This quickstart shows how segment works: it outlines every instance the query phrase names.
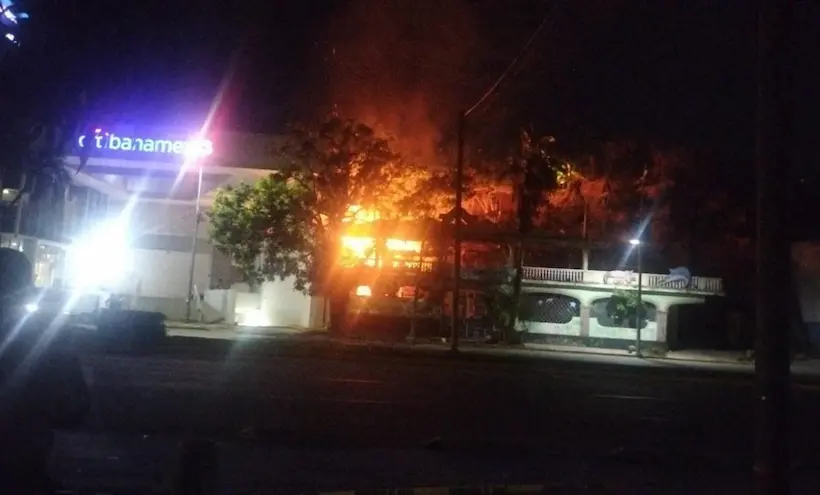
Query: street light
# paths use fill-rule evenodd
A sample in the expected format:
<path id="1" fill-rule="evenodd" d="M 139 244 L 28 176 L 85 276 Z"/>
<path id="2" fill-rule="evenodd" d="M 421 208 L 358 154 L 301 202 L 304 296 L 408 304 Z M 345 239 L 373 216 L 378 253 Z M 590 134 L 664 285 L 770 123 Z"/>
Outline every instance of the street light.
<path id="1" fill-rule="evenodd" d="M 201 199 L 203 179 L 203 165 L 197 161 L 212 152 L 212 147 L 199 146 L 197 142 L 205 142 L 205 140 L 199 139 L 195 141 L 190 141 L 186 147 L 186 160 L 196 161 L 198 173 L 197 190 L 196 194 L 195 207 L 194 231 L 192 239 L 190 268 L 188 286 L 188 296 L 186 302 L 186 321 L 190 321 L 191 317 L 191 305 L 193 298 L 195 269 L 198 239 L 198 234 L 201 221 Z"/>
<path id="2" fill-rule="evenodd" d="M 641 313 L 642 307 L 642 266 L 641 247 L 642 243 L 639 238 L 632 238 L 628 242 L 636 248 L 638 274 L 637 295 L 636 318 L 636 357 L 641 357 L 641 337 L 642 317 Z"/>

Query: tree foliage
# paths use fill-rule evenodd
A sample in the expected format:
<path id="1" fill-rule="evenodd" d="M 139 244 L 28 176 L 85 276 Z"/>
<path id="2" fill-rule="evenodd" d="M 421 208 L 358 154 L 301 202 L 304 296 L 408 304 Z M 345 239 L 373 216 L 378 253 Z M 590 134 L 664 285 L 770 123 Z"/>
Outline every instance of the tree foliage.
<path id="1" fill-rule="evenodd" d="M 218 250 L 230 257 L 250 282 L 258 282 L 266 278 L 295 276 L 303 290 L 307 276 L 304 272 L 310 264 L 304 257 L 306 244 L 309 240 L 309 229 L 304 217 L 303 201 L 306 196 L 302 188 L 278 174 L 272 174 L 252 184 L 242 184 L 227 187 L 220 191 L 209 214 L 211 222 L 211 238 Z"/>

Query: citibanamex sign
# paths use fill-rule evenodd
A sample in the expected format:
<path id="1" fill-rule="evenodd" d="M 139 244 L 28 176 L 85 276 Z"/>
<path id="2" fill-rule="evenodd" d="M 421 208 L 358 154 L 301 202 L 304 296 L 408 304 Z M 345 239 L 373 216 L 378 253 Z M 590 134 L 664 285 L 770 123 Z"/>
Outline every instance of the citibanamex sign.
<path id="1" fill-rule="evenodd" d="M 82 148 L 89 144 L 100 150 L 140 153 L 153 153 L 192 156 L 207 156 L 213 153 L 213 144 L 211 140 L 199 139 L 176 140 L 141 136 L 123 136 L 99 130 L 92 136 L 80 135 L 77 144 Z"/>

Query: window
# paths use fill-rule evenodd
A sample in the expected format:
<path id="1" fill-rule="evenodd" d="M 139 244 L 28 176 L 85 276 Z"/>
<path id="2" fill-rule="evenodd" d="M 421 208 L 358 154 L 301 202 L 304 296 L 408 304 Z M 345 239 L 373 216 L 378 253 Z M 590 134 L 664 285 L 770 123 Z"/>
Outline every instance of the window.
<path id="1" fill-rule="evenodd" d="M 11 202 L 15 200 L 17 196 L 19 191 L 16 189 L 14 189 L 7 188 L 2 190 L 2 201 L 7 202 Z"/>

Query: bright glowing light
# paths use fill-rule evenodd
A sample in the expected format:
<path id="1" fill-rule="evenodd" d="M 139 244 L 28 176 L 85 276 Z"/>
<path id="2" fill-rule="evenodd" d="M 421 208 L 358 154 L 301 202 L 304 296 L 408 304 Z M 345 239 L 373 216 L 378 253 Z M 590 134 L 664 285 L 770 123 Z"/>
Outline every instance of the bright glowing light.
<path id="1" fill-rule="evenodd" d="M 372 291 L 370 287 L 365 285 L 361 285 L 356 288 L 355 295 L 361 297 L 371 297 L 372 295 Z"/>
<path id="2" fill-rule="evenodd" d="M 184 153 L 187 157 L 194 158 L 202 157 L 210 155 L 213 153 L 213 145 L 212 141 L 204 139 L 190 139 L 185 143 Z"/>
<path id="3" fill-rule="evenodd" d="M 269 326 L 270 323 L 267 318 L 261 310 L 251 310 L 244 313 L 242 320 L 242 326 L 253 327 L 260 327 Z"/>
<path id="4" fill-rule="evenodd" d="M 127 226 L 125 222 L 118 220 L 101 226 L 89 235 L 73 243 L 69 248 L 67 259 L 67 265 L 70 282 L 77 286 L 87 288 L 97 288 L 116 284 L 132 267 L 133 262 L 131 249 L 128 241 Z"/>
<path id="5" fill-rule="evenodd" d="M 631 245 L 636 246 L 641 244 L 641 240 L 636 238 L 632 238 L 634 239 L 630 239 L 629 242 Z"/>
<path id="6" fill-rule="evenodd" d="M 364 259 L 370 258 L 375 247 L 375 240 L 371 237 L 349 236 L 342 236 L 341 241 L 344 249 L 350 251 L 351 255 L 357 258 Z"/>
<path id="7" fill-rule="evenodd" d="M 359 205 L 352 205 L 348 207 L 344 220 L 345 223 L 362 224 L 371 223 L 378 219 L 379 217 L 378 213 L 374 210 L 369 210 L 364 208 Z"/>
<path id="8" fill-rule="evenodd" d="M 421 250 L 421 241 L 394 239 L 387 239 L 385 244 L 387 249 L 391 251 L 395 251 L 412 252 L 419 253 Z"/>
<path id="9" fill-rule="evenodd" d="M 2 10 L 2 12 L 3 16 L 7 18 L 10 21 L 16 24 L 17 22 L 17 17 L 12 10 L 8 9 L 4 9 L 6 10 Z"/>
<path id="10" fill-rule="evenodd" d="M 36 312 L 39 308 L 37 304 L 35 303 L 26 303 L 25 308 L 26 312 L 31 313 L 32 313 Z"/>
<path id="11" fill-rule="evenodd" d="M 373 251 L 375 248 L 375 239 L 371 237 L 361 236 L 342 236 L 342 245 L 344 249 L 350 251 L 353 256 L 363 259 L 368 259 L 373 256 Z M 386 239 L 385 246 L 388 251 L 401 252 L 412 252 L 417 253 L 421 251 L 421 241 L 395 239 Z"/>

